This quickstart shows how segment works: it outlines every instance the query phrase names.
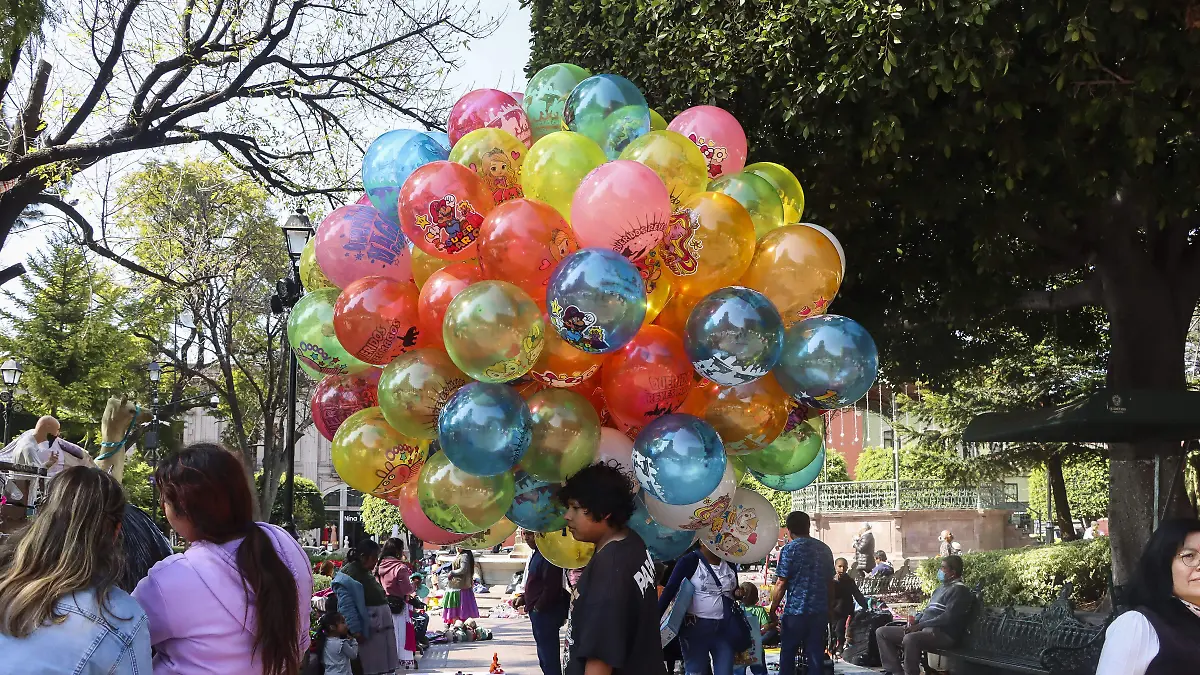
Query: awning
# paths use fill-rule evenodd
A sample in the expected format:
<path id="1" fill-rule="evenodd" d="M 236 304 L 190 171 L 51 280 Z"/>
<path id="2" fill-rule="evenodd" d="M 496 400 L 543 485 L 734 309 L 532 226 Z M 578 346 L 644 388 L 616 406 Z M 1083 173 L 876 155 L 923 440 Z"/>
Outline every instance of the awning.
<path id="1" fill-rule="evenodd" d="M 1111 443 L 1146 441 L 1185 441 L 1200 438 L 1200 392 L 1183 390 L 1132 390 L 1119 392 L 1106 389 L 1073 403 L 1057 408 L 981 414 L 972 419 L 963 432 L 963 440 L 969 442 Z"/>

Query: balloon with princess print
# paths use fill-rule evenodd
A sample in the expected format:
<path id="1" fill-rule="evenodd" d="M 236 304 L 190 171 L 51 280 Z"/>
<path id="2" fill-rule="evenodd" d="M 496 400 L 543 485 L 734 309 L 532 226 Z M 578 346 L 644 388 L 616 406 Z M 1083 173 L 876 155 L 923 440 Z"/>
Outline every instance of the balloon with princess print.
<path id="1" fill-rule="evenodd" d="M 445 349 L 442 332 L 445 315 L 452 300 L 470 285 L 484 279 L 483 273 L 479 266 L 472 262 L 451 263 L 432 273 L 421 288 L 418 301 L 418 315 L 423 336 L 422 345 Z"/>
<path id="2" fill-rule="evenodd" d="M 299 265 L 300 280 L 305 291 L 312 291 L 336 287 L 320 268 L 316 258 L 316 238 L 309 238 L 301 254 Z"/>
<path id="3" fill-rule="evenodd" d="M 513 469 L 525 454 L 528 448 L 532 432 L 532 420 L 526 403 L 516 391 L 504 384 L 473 382 L 458 389 L 451 397 L 438 417 L 438 441 L 443 451 L 456 467 L 474 475 L 485 476 L 496 475 Z"/>
<path id="4" fill-rule="evenodd" d="M 769 232 L 785 225 L 783 204 L 774 186 L 764 178 L 747 172 L 725 175 L 712 181 L 708 187 L 710 191 L 722 193 L 732 197 L 745 207 L 749 213 L 754 224 L 756 238 L 760 239 Z"/>
<path id="5" fill-rule="evenodd" d="M 805 197 L 803 189 L 799 181 L 791 171 L 782 165 L 770 162 L 758 162 L 745 167 L 744 172 L 758 176 L 768 181 L 775 189 L 781 200 L 784 210 L 784 222 L 788 224 L 799 223 L 804 211 Z"/>
<path id="6" fill-rule="evenodd" d="M 790 225 L 772 231 L 760 239 L 752 260 L 738 284 L 762 292 L 779 311 L 786 327 L 804 319 L 825 313 L 838 292 L 843 277 L 841 256 L 831 240 L 815 229 L 804 225 Z"/>
<path id="7" fill-rule="evenodd" d="M 459 549 L 476 550 L 486 550 L 504 542 L 515 533 L 518 528 L 517 524 L 503 517 L 499 522 L 483 531 L 463 540 L 459 545 Z"/>
<path id="8" fill-rule="evenodd" d="M 641 497 L 635 501 L 635 510 L 628 523 L 629 528 L 638 534 L 655 562 L 664 562 L 676 559 L 690 549 L 696 539 L 696 532 L 673 529 L 658 522 L 651 515 Z"/>
<path id="9" fill-rule="evenodd" d="M 565 570 L 581 569 L 586 566 L 594 554 L 595 544 L 577 541 L 566 527 L 562 529 L 541 533 L 536 536 L 536 545 L 539 552 L 552 564 Z"/>
<path id="10" fill-rule="evenodd" d="M 450 153 L 449 161 L 467 166 L 481 178 L 497 205 L 524 196 L 520 180 L 522 164 L 527 147 L 511 134 L 501 129 L 486 127 L 468 133 L 456 143 Z"/>
<path id="11" fill-rule="evenodd" d="M 700 375 L 722 386 L 736 386 L 752 382 L 768 374 L 780 360 L 784 333 L 783 323 L 779 313 L 764 295 L 751 289 L 735 286 L 721 289 L 706 296 L 694 306 L 686 325 L 685 346 L 692 364 Z"/>
<path id="12" fill-rule="evenodd" d="M 364 155 L 362 166 L 362 175 L 364 190 L 372 206 L 377 209 L 392 223 L 398 222 L 397 198 L 405 181 L 418 168 L 433 161 L 448 159 L 449 148 L 427 134 L 409 129 L 397 129 L 385 133 L 373 141 Z"/>
<path id="13" fill-rule="evenodd" d="M 593 141 L 579 133 L 563 131 L 548 135 L 537 141 L 525 156 L 522 169 L 521 183 L 526 197 L 547 203 L 553 207 L 565 218 L 570 218 L 574 197 L 581 183 L 589 173 L 607 161 L 604 151 Z"/>
<path id="14" fill-rule="evenodd" d="M 785 336 L 782 358 L 774 371 L 779 383 L 794 399 L 808 406 L 828 410 L 851 405 L 864 396 L 875 382 L 878 371 L 878 354 L 874 340 L 864 327 L 852 319 L 838 315 L 824 315 L 803 320 L 790 327 Z"/>
<path id="15" fill-rule="evenodd" d="M 522 288 L 544 312 L 547 286 L 551 275 L 561 261 L 580 248 L 573 229 L 552 206 L 530 199 L 515 199 L 498 206 L 484 220 L 477 243 L 480 265 L 486 278 L 506 280 Z"/>
<path id="16" fill-rule="evenodd" d="M 754 453 L 766 448 L 782 434 L 788 420 L 789 408 L 795 403 L 778 384 L 773 375 L 769 375 L 746 384 L 730 387 L 722 387 L 709 383 L 714 390 L 712 398 L 699 416 L 714 427 L 721 437 L 727 454 L 731 457 Z"/>
<path id="17" fill-rule="evenodd" d="M 567 98 L 576 85 L 592 75 L 588 70 L 569 63 L 558 63 L 542 67 L 528 82 L 522 104 L 527 114 L 534 142 L 563 129 L 563 110 Z"/>
<path id="18" fill-rule="evenodd" d="M 511 283 L 497 280 L 487 280 L 473 284 L 458 294 L 449 304 L 443 323 L 443 338 L 449 356 L 464 373 L 479 381 L 495 383 L 509 382 L 526 374 L 537 360 L 543 347 L 546 327 L 539 309 L 527 293 Z"/>
<path id="19" fill-rule="evenodd" d="M 755 471 L 750 472 L 755 479 L 765 486 L 776 490 L 788 492 L 800 490 L 816 481 L 824 467 L 825 459 L 825 451 L 823 448 L 814 459 L 804 468 L 794 473 L 782 476 L 765 474 Z"/>
<path id="20" fill-rule="evenodd" d="M 621 159 L 606 164 L 592 171 L 581 183 L 571 206 L 571 223 L 581 246 L 605 248 L 615 251 L 636 265 L 664 240 L 672 210 L 670 193 L 660 177 L 649 167 L 633 160 Z"/>
<path id="21" fill-rule="evenodd" d="M 400 281 L 412 280 L 411 258 L 408 249 L 408 240 L 397 224 L 374 207 L 355 204 L 339 207 L 328 214 L 317 228 L 315 238 L 315 252 L 318 265 L 334 286 L 341 289 L 366 276 L 383 276 Z"/>
<path id="22" fill-rule="evenodd" d="M 548 532 L 566 527 L 565 513 L 566 509 L 556 496 L 559 484 L 539 480 L 522 471 L 518 471 L 514 473 L 515 491 L 513 502 L 507 512 L 506 517 L 524 529 L 536 532 Z"/>
<path id="23" fill-rule="evenodd" d="M 327 375 L 314 388 L 310 403 L 312 419 L 316 429 L 326 440 L 332 440 L 337 430 L 345 420 L 355 413 L 378 405 L 378 396 L 377 387 L 381 371 L 373 368 L 355 375 Z"/>
<path id="24" fill-rule="evenodd" d="M 620 75 L 600 74 L 584 79 L 572 90 L 564 104 L 563 119 L 568 130 L 584 134 L 602 147 L 609 160 L 616 159 L 630 142 L 650 131 L 650 119 L 649 108 L 643 95 L 633 83 Z"/>
<path id="25" fill-rule="evenodd" d="M 749 213 L 743 206 L 730 196 L 715 192 L 703 192 L 684 199 L 680 209 L 673 214 L 661 250 L 661 256 L 667 269 L 674 277 L 673 282 L 676 293 L 693 298 L 697 298 L 734 283 L 746 272 L 753 258 L 756 244 L 754 225 Z"/>
<path id="26" fill-rule="evenodd" d="M 514 497 L 514 479 L 511 471 L 491 476 L 476 476 L 453 466 L 445 452 L 437 452 L 429 457 L 417 479 L 417 495 L 421 509 L 433 524 L 447 531 L 462 534 L 476 534 L 493 526 L 503 518 Z"/>
<path id="27" fill-rule="evenodd" d="M 335 305 L 333 323 L 339 342 L 355 357 L 368 363 L 383 366 L 401 354 L 416 348 L 419 332 L 418 302 L 419 292 L 411 281 L 402 282 L 384 277 L 369 276 L 352 283 L 342 291 Z"/>
<path id="28" fill-rule="evenodd" d="M 437 437 L 439 415 L 451 396 L 460 388 L 470 382 L 469 378 L 457 368 L 446 353 L 433 348 L 420 348 L 400 356 L 385 367 L 379 379 L 378 390 L 379 404 L 388 423 L 401 432 L 411 437 L 431 440 Z"/>
<path id="29" fill-rule="evenodd" d="M 719 484 L 712 492 L 696 502 L 682 505 L 667 504 L 648 494 L 643 494 L 642 498 L 650 515 L 660 524 L 677 530 L 698 531 L 710 525 L 716 513 L 724 510 L 728 505 L 738 484 L 735 471 L 732 462 L 727 462 L 726 469 Z"/>
<path id="30" fill-rule="evenodd" d="M 644 427 L 635 441 L 632 459 L 637 481 L 649 495 L 667 504 L 684 505 L 699 501 L 716 489 L 726 473 L 727 460 L 720 438 L 712 426 L 694 416 L 682 414 L 668 414 L 654 420 Z"/>
<path id="31" fill-rule="evenodd" d="M 661 416 L 673 412 L 683 403 L 691 389 L 693 370 L 681 339 L 660 326 L 644 326 L 631 341 L 609 358 L 604 367 L 601 380 L 608 408 L 613 417 L 628 425 L 642 427 Z"/>
<path id="32" fill-rule="evenodd" d="M 615 428 L 603 427 L 601 431 L 600 441 L 597 453 L 597 462 L 615 468 L 625 475 L 630 484 L 630 492 L 635 494 L 641 489 L 633 465 L 633 457 L 634 442 L 623 433 Z"/>
<path id="33" fill-rule="evenodd" d="M 508 93 L 495 89 L 479 89 L 467 93 L 456 102 L 451 109 L 447 125 L 447 133 L 452 144 L 456 147 L 462 138 L 472 131 L 487 127 L 501 129 L 511 134 L 527 147 L 533 143 L 528 117 L 521 105 Z"/>
<path id="34" fill-rule="evenodd" d="M 527 399 L 532 423 L 529 449 L 521 461 L 521 468 L 535 479 L 558 483 L 563 481 L 595 461 L 600 441 L 601 430 L 599 416 L 586 398 L 580 394 L 566 389 L 549 388 L 535 393 Z"/>
<path id="35" fill-rule="evenodd" d="M 667 128 L 683 135 L 693 142 L 699 148 L 706 159 L 709 177 L 714 178 L 739 172 L 744 168 L 748 152 L 747 140 L 744 130 L 733 115 L 722 109 L 714 106 L 703 105 L 684 110 L 669 123 Z"/>
<path id="36" fill-rule="evenodd" d="M 565 341 L 556 330 L 548 330 L 545 335 L 545 344 L 541 354 L 529 374 L 540 383 L 556 388 L 569 388 L 581 385 L 596 376 L 605 357 L 603 354 L 595 354 L 577 349 Z"/>
<path id="37" fill-rule="evenodd" d="M 429 442 L 403 435 L 388 425 L 379 407 L 371 407 L 355 413 L 340 425 L 332 441 L 331 453 L 333 466 L 339 477 L 351 487 L 365 494 L 382 496 L 394 493 L 404 484 L 414 479 L 425 461 Z"/>
<path id="38" fill-rule="evenodd" d="M 738 487 L 728 507 L 716 515 L 711 525 L 700 532 L 700 539 L 704 546 L 721 558 L 736 564 L 749 564 L 764 560 L 778 541 L 780 525 L 779 514 L 765 497 L 749 488 Z"/>
<path id="39" fill-rule="evenodd" d="M 643 279 L 634 265 L 612 249 L 586 248 L 569 255 L 560 262 L 549 279 L 546 296 L 551 324 L 563 339 L 575 348 L 592 353 L 602 354 L 616 351 L 632 339 L 644 322 L 647 300 Z"/>
<path id="40" fill-rule="evenodd" d="M 738 456 L 748 470 L 770 475 L 788 475 L 799 471 L 810 464 L 824 447 L 825 422 L 822 416 L 818 415 L 801 421 L 789 428 L 785 424 L 785 431 L 773 442 L 764 449 Z"/>
<path id="41" fill-rule="evenodd" d="M 340 294 L 337 288 L 327 288 L 305 294 L 292 309 L 288 319 L 287 330 L 288 342 L 301 364 L 308 371 L 328 375 L 335 374 L 339 375 L 359 373 L 370 369 L 371 365 L 352 356 L 338 341 L 333 324 L 335 304 Z"/>
<path id="42" fill-rule="evenodd" d="M 405 528 L 420 540 L 424 542 L 436 545 L 450 545 L 464 541 L 472 535 L 450 532 L 437 526 L 424 514 L 418 501 L 416 481 L 410 481 L 402 486 L 398 492 L 392 495 L 385 496 L 384 499 L 398 508 Z"/>
<path id="43" fill-rule="evenodd" d="M 484 218 L 495 207 L 492 195 L 478 175 L 468 167 L 450 161 L 437 161 L 426 165 L 413 172 L 401 190 L 398 202 L 400 223 L 405 233 L 418 248 L 433 256 L 455 261 L 463 261 L 475 256 L 476 239 Z"/>

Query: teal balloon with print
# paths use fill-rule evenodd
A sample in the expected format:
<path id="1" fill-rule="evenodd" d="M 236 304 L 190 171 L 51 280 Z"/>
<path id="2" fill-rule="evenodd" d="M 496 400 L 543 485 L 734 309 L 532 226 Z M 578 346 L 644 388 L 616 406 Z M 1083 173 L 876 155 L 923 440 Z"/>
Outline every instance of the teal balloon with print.
<path id="1" fill-rule="evenodd" d="M 786 475 L 770 475 L 751 470 L 751 475 L 759 482 L 765 486 L 776 490 L 789 492 L 802 489 L 813 483 L 819 477 L 824 466 L 825 456 L 825 450 L 822 448 L 815 458 L 805 467 L 799 471 Z"/>
<path id="2" fill-rule="evenodd" d="M 338 288 L 327 288 L 305 294 L 290 312 L 287 328 L 288 342 L 306 373 L 318 380 L 325 375 L 343 375 L 364 372 L 373 366 L 351 356 L 337 339 L 333 324 L 334 305 L 341 292 Z"/>
<path id="3" fill-rule="evenodd" d="M 638 534 L 655 561 L 664 562 L 676 559 L 688 551 L 699 535 L 695 530 L 677 530 L 664 526 L 653 519 L 646 507 L 643 499 L 640 494 L 635 501 L 635 510 L 628 523 L 629 528 Z"/>
<path id="4" fill-rule="evenodd" d="M 592 75 L 589 71 L 581 67 L 567 63 L 559 63 L 546 66 L 537 72 L 528 82 L 522 103 L 530 124 L 533 143 L 550 134 L 564 129 L 563 114 L 566 99 L 574 88 L 581 82 Z"/>
<path id="5" fill-rule="evenodd" d="M 824 448 L 824 418 L 818 415 L 809 419 L 798 421 L 794 427 L 785 430 L 777 439 L 764 449 L 740 456 L 746 468 L 752 472 L 776 476 L 786 476 L 797 472 L 807 467 Z"/>
<path id="6" fill-rule="evenodd" d="M 542 533 L 555 531 L 566 527 L 565 508 L 559 501 L 556 494 L 560 484 L 537 480 L 519 469 L 515 474 L 515 492 L 512 503 L 506 515 L 508 519 L 525 529 Z"/>

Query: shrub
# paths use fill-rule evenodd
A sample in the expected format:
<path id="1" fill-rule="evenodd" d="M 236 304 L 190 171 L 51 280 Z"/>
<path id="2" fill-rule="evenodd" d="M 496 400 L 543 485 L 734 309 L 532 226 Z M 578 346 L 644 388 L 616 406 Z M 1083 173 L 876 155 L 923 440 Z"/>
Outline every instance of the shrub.
<path id="1" fill-rule="evenodd" d="M 314 574 L 313 579 L 313 592 L 315 593 L 327 589 L 331 586 L 332 578 L 328 576 L 318 574 Z"/>
<path id="2" fill-rule="evenodd" d="M 982 581 L 984 602 L 990 606 L 1024 605 L 1043 606 L 1053 601 L 1064 583 L 1070 581 L 1073 585 L 1072 600 L 1077 604 L 1097 602 L 1106 591 L 1111 573 L 1111 552 L 1107 537 L 1033 547 L 963 554 L 964 582 L 972 588 Z M 937 584 L 936 577 L 940 562 L 934 558 L 922 562 L 917 571 L 925 591 L 930 594 Z"/>

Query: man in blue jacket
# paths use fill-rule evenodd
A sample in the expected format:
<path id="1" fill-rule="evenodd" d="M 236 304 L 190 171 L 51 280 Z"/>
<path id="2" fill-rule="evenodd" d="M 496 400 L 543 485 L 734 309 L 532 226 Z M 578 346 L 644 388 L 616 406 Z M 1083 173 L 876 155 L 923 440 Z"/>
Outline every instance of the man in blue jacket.
<path id="1" fill-rule="evenodd" d="M 951 647 L 960 639 L 967 615 L 975 599 L 968 587 L 962 582 L 963 560 L 957 555 L 943 556 L 938 576 L 941 585 L 935 589 L 925 610 L 910 618 L 906 626 L 884 626 L 877 629 L 876 634 L 881 660 L 886 673 L 893 675 L 918 675 L 922 652 L 926 650 Z M 904 663 L 902 672 L 898 654 L 901 644 L 904 650 Z"/>

